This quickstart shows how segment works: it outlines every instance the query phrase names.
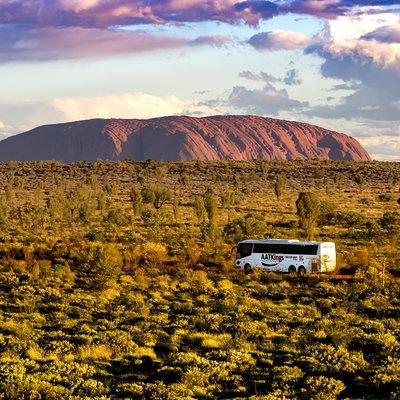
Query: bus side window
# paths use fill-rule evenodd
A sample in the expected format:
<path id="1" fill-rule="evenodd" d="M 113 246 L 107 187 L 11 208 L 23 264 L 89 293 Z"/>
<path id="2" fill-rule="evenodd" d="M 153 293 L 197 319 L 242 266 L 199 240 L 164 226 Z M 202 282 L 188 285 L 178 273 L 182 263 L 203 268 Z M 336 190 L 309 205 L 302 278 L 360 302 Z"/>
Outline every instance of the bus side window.
<path id="1" fill-rule="evenodd" d="M 237 256 L 237 258 L 241 258 L 250 256 L 252 254 L 253 244 L 249 243 L 242 243 L 238 245 Z"/>

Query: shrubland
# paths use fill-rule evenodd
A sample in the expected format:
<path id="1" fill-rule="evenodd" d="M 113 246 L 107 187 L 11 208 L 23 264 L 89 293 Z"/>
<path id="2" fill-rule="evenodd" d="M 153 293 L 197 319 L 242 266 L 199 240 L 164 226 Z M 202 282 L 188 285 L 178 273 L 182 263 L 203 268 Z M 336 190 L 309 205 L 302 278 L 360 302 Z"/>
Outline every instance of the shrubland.
<path id="1" fill-rule="evenodd" d="M 302 161 L 282 162 L 249 161 L 241 162 L 136 163 L 131 161 L 113 162 L 101 161 L 63 165 L 56 162 L 0 163 L 0 399 L 215 399 L 332 399 L 337 398 L 396 399 L 400 397 L 400 294 L 399 290 L 400 164 Z M 280 275 L 258 271 L 246 275 L 234 269 L 233 245 L 245 238 L 305 238 L 337 242 L 339 269 L 331 276 L 304 276 Z"/>

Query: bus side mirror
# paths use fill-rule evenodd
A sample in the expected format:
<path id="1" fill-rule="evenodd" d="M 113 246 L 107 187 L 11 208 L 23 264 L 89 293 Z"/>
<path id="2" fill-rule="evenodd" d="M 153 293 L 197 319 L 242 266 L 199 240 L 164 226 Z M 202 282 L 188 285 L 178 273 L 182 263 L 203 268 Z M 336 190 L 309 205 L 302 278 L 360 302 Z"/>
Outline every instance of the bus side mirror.
<path id="1" fill-rule="evenodd" d="M 238 246 L 234 246 L 234 248 L 233 246 L 230 252 L 232 253 L 236 250 Z"/>

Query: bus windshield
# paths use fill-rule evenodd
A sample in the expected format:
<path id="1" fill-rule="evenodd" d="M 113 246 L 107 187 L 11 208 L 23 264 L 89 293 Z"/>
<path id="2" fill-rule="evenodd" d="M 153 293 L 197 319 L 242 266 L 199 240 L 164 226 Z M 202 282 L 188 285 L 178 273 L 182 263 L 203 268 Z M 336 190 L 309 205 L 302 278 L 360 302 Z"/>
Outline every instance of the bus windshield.
<path id="1" fill-rule="evenodd" d="M 250 256 L 252 253 L 253 248 L 253 244 L 251 243 L 240 243 L 237 248 L 237 259 Z"/>

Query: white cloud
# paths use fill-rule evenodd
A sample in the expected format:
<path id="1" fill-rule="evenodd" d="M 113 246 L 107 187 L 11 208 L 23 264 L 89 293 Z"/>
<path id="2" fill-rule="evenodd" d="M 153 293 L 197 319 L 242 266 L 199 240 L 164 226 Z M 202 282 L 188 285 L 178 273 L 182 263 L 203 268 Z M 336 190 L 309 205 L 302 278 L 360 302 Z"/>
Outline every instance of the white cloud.
<path id="1" fill-rule="evenodd" d="M 192 99 L 179 99 L 178 97 L 169 95 L 159 96 L 147 93 L 127 93 L 92 97 L 72 97 L 56 98 L 47 102 L 33 102 L 27 101 L 15 103 L 0 103 L 0 134 L 9 135 L 23 132 L 41 125 L 96 118 L 149 118 L 173 115 L 193 115 L 198 116 L 224 113 L 219 108 L 201 103 Z"/>
<path id="2" fill-rule="evenodd" d="M 59 0 L 60 5 L 61 5 L 64 10 L 70 10 L 76 12 L 78 12 L 90 9 L 90 8 L 94 7 L 100 3 L 100 0 Z"/>
<path id="3" fill-rule="evenodd" d="M 182 100 L 174 96 L 169 95 L 165 96 L 158 96 L 146 93 L 128 93 L 94 97 L 70 97 L 54 99 L 51 103 L 52 107 L 63 114 L 66 120 L 77 120 L 93 118 L 149 118 L 180 114 L 207 114 L 216 111 L 211 108 L 197 103 L 191 100 Z"/>
<path id="4" fill-rule="evenodd" d="M 400 43 L 395 43 L 380 41 L 369 35 L 383 26 L 397 28 L 400 24 L 400 16 L 393 13 L 380 13 L 378 14 L 366 14 L 355 16 L 351 15 L 347 16 L 341 16 L 327 22 L 326 27 L 317 37 L 325 50 L 334 56 L 350 56 L 359 59 L 360 62 L 367 62 L 371 60 L 376 64 L 382 67 L 389 67 L 400 70 Z"/>
<path id="5" fill-rule="evenodd" d="M 380 160 L 385 160 L 400 161 L 400 136 L 386 136 L 382 135 L 382 136 L 369 137 L 365 138 L 358 138 L 359 142 L 367 149 L 373 159 Z"/>
<path id="6" fill-rule="evenodd" d="M 251 37 L 248 41 L 250 45 L 259 50 L 263 50 L 272 51 L 284 49 L 287 50 L 293 50 L 303 48 L 311 43 L 311 38 L 305 34 L 301 32 L 288 31 L 280 30 L 273 30 L 275 31 L 263 32 L 259 33 Z"/>

